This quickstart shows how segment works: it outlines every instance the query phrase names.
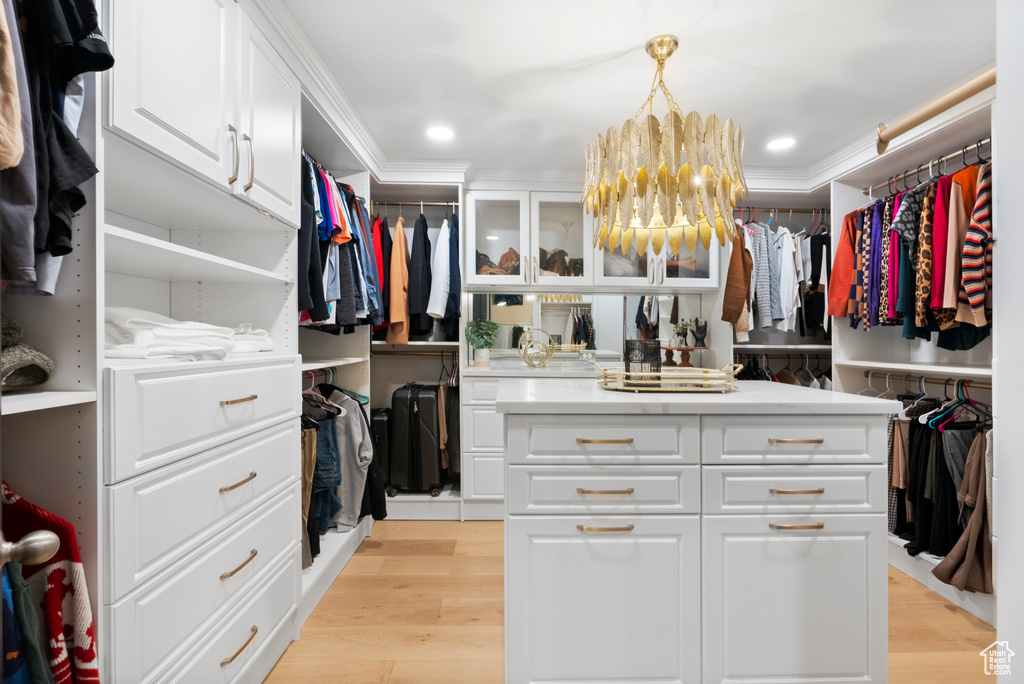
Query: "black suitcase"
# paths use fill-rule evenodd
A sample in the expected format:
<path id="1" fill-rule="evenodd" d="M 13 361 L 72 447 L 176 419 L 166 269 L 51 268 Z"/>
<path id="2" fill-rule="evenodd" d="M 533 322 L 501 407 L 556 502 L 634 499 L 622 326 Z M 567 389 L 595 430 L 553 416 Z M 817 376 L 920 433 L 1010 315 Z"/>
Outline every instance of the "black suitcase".
<path id="1" fill-rule="evenodd" d="M 379 461 L 385 481 L 387 483 L 390 472 L 391 437 L 392 423 L 392 410 L 388 408 L 371 410 L 371 428 L 375 451 L 375 459 Z"/>
<path id="2" fill-rule="evenodd" d="M 458 386 L 446 388 L 446 412 L 448 441 L 447 445 L 449 462 L 448 471 L 449 476 L 456 477 L 461 474 L 461 440 L 460 423 L 461 412 Z"/>
<path id="3" fill-rule="evenodd" d="M 444 481 L 441 465 L 437 388 L 414 384 L 410 384 L 396 390 L 392 397 L 392 417 L 389 492 L 392 496 L 396 490 L 431 492 L 432 496 L 440 495 Z"/>

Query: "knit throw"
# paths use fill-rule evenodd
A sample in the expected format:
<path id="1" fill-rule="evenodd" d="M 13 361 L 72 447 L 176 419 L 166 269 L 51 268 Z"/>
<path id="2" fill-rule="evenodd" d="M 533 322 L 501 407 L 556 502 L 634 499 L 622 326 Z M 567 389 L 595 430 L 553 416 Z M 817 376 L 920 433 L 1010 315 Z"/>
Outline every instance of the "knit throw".
<path id="1" fill-rule="evenodd" d="M 55 555 L 42 566 L 23 566 L 23 575 L 29 585 L 34 602 L 40 613 L 47 641 L 45 651 L 56 684 L 99 684 L 97 651 L 91 609 L 85 577 L 74 528 L 70 523 L 26 501 L 11 491 L 6 482 L 2 482 L 3 520 L 3 533 L 8 540 L 17 540 L 34 530 L 48 530 L 57 534 L 61 545 Z"/>

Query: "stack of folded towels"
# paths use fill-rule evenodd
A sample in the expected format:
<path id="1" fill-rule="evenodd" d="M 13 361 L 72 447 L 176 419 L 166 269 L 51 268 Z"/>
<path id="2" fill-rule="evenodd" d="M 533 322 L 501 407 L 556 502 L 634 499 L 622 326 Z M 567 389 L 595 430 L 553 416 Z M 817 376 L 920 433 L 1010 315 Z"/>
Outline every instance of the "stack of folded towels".
<path id="1" fill-rule="evenodd" d="M 187 360 L 224 359 L 229 353 L 245 353 L 273 350 L 273 342 L 266 331 L 252 328 L 247 324 L 234 329 L 199 322 L 179 321 L 153 312 L 124 307 L 107 307 L 105 318 L 105 355 L 110 358 L 171 358 Z"/>

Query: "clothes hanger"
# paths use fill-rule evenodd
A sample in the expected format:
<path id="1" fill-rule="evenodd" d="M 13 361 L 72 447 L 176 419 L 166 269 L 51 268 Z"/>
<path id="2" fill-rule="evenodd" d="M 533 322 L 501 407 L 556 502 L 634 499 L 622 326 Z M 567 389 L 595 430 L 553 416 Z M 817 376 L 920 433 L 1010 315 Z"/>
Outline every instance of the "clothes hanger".
<path id="1" fill-rule="evenodd" d="M 977 141 L 975 151 L 976 149 L 976 154 L 978 159 L 978 163 L 981 164 L 987 163 L 990 159 L 983 159 L 981 155 L 981 151 L 983 140 L 984 139 Z"/>
<path id="2" fill-rule="evenodd" d="M 929 424 L 932 418 L 946 412 L 957 400 L 948 396 L 948 387 L 952 379 L 948 377 L 943 384 L 943 389 L 944 401 L 936 408 L 919 417 L 919 423 L 924 424 Z"/>
<path id="3" fill-rule="evenodd" d="M 869 373 L 867 380 L 867 386 L 857 393 L 857 395 L 864 395 L 868 390 L 875 392 L 875 397 L 879 394 L 878 390 L 874 388 L 872 384 L 872 380 L 874 376 L 874 373 Z"/>

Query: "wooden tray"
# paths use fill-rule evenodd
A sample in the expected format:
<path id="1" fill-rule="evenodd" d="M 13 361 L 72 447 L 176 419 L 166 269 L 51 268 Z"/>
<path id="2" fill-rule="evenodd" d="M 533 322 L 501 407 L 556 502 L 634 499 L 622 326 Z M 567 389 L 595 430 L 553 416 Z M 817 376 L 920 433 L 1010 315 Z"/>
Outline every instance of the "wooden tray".
<path id="1" fill-rule="evenodd" d="M 731 364 L 720 370 L 694 367 L 665 367 L 660 372 L 634 373 L 626 372 L 624 368 L 604 368 L 595 364 L 599 372 L 598 384 L 605 389 L 616 391 L 639 392 L 659 392 L 663 393 L 682 392 L 725 393 L 735 389 L 735 375 L 743 368 L 742 364 Z"/>

